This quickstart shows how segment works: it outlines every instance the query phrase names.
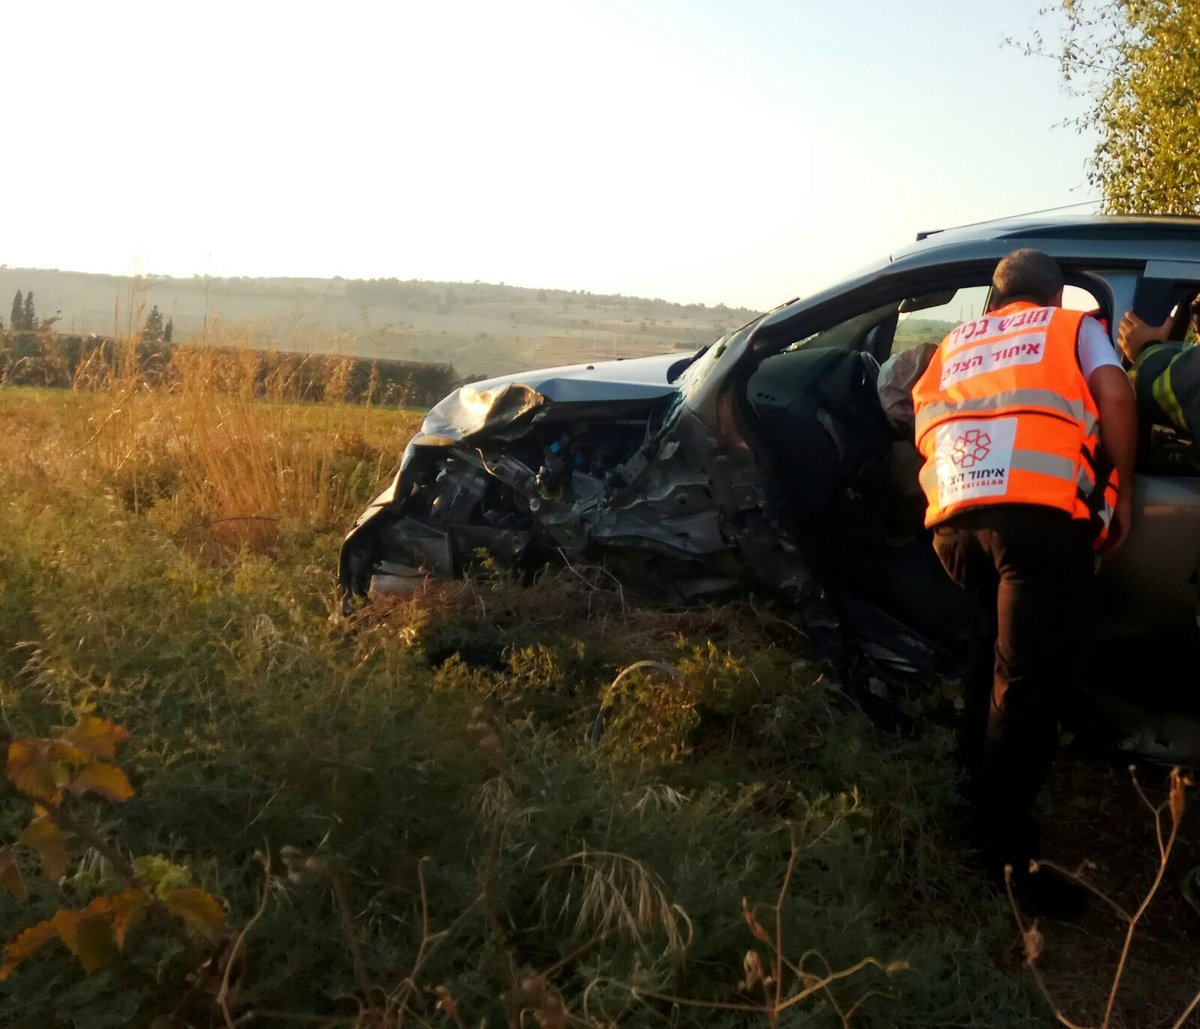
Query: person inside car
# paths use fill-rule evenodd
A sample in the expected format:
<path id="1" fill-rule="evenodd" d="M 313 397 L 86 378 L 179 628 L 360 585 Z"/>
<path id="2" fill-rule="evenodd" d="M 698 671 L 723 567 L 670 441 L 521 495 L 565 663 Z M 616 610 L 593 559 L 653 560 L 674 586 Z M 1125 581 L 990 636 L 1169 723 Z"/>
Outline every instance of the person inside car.
<path id="1" fill-rule="evenodd" d="M 1185 340 L 1190 321 L 1194 335 L 1200 335 L 1200 292 L 1186 305 L 1182 304 L 1160 325 L 1150 325 L 1131 310 L 1122 317 L 1118 333 L 1118 346 L 1131 365 L 1129 374 L 1135 388 L 1140 416 L 1150 423 L 1170 426 L 1186 432 L 1195 438 L 1200 427 L 1200 347 Z"/>

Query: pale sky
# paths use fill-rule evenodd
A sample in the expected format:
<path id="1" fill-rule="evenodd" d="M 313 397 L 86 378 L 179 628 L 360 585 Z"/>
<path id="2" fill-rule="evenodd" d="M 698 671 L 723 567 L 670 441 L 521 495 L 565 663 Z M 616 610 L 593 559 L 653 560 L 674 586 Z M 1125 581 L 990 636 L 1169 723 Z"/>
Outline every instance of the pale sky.
<path id="1" fill-rule="evenodd" d="M 465 0 L 175 2 L 28 0 L 6 5 L 0 86 L 7 101 L 1 264 L 127 274 L 386 277 L 499 282 L 764 308 L 813 291 L 909 242 L 922 230 L 1095 200 L 1084 168 L 1094 140 L 1060 124 L 1084 108 L 1063 92 L 1054 63 L 1000 44 L 1005 34 L 1028 38 L 1044 0 Z"/>

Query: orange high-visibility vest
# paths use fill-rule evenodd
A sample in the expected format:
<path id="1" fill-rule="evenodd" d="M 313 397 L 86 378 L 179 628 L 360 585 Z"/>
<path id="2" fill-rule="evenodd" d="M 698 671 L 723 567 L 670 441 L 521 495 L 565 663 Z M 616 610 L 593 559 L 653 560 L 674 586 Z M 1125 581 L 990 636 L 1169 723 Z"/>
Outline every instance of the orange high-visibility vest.
<path id="1" fill-rule="evenodd" d="M 944 339 L 913 391 L 917 446 L 925 460 L 919 477 L 928 502 L 925 524 L 931 526 L 960 511 L 993 504 L 1035 504 L 1063 510 L 1075 518 L 1093 521 L 1098 543 L 1104 540 L 1116 501 L 1116 474 L 1101 465 L 1098 410 L 1078 363 L 1077 342 L 1082 313 L 1017 301 L 957 328 Z"/>

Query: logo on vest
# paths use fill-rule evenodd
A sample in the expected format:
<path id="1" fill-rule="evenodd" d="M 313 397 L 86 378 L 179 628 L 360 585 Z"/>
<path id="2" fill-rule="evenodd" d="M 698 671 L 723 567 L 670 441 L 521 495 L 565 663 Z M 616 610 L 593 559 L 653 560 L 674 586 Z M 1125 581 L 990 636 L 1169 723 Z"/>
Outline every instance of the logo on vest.
<path id="1" fill-rule="evenodd" d="M 983 462 L 991 451 L 992 445 L 990 435 L 980 429 L 973 429 L 966 432 L 954 440 L 951 453 L 951 460 L 961 469 L 968 469 Z"/>
<path id="2" fill-rule="evenodd" d="M 956 420 L 937 427 L 935 459 L 939 495 L 943 505 L 977 498 L 1004 495 L 1008 489 L 1016 431 L 1016 419 L 1010 416 L 992 419 Z"/>

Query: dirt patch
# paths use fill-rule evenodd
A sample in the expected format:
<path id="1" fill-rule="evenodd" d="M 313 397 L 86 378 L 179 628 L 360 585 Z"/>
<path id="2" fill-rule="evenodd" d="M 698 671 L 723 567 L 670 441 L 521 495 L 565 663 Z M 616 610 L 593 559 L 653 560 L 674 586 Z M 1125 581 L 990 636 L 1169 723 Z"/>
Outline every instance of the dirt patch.
<path id="1" fill-rule="evenodd" d="M 1125 759 L 1068 751 L 1057 762 L 1044 797 L 1048 802 L 1041 813 L 1044 856 L 1069 869 L 1082 869 L 1083 876 L 1128 912 L 1136 912 L 1159 870 L 1159 849 L 1152 812 L 1139 796 Z M 1193 789 L 1162 883 L 1136 929 L 1109 1026 L 1144 1028 L 1175 1025 L 1200 988 L 1200 916 L 1186 901 L 1180 885 L 1184 873 L 1200 862 L 1200 797 Z M 1127 924 L 1098 900 L 1077 923 L 1040 922 L 1046 946 L 1038 965 L 1059 1010 L 1077 1025 L 1101 1026 L 1115 972 L 1124 946 Z M 1148 799 L 1157 806 L 1167 799 L 1169 768 L 1139 765 L 1135 773 Z M 1164 839 L 1170 830 L 1170 816 L 1164 808 L 1161 817 Z M 1200 1026 L 1200 1012 L 1194 1012 L 1183 1025 Z"/>

